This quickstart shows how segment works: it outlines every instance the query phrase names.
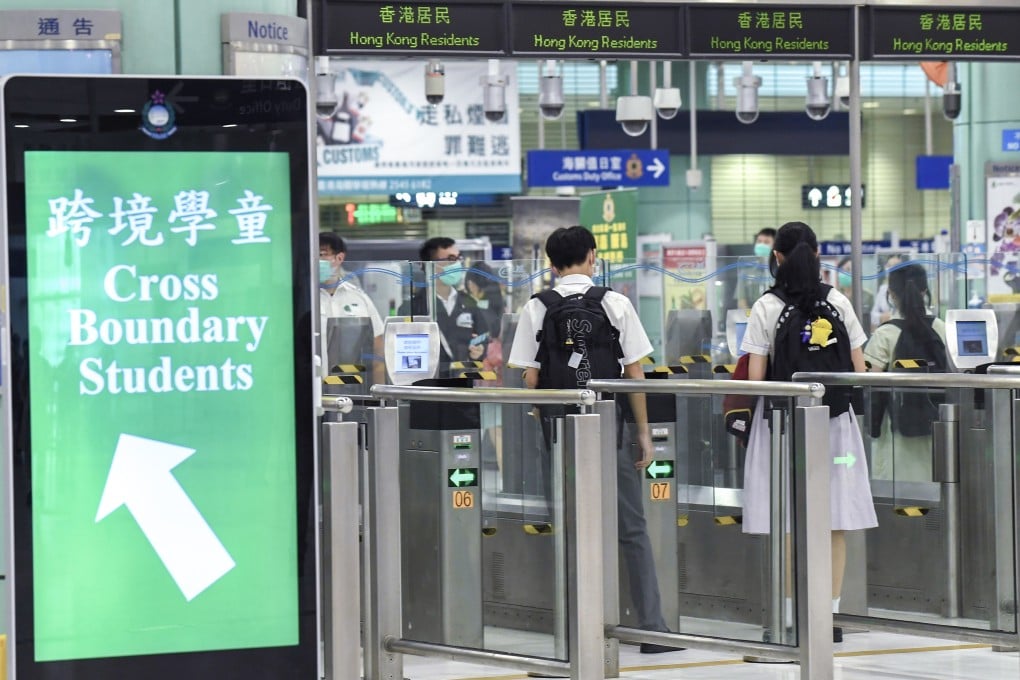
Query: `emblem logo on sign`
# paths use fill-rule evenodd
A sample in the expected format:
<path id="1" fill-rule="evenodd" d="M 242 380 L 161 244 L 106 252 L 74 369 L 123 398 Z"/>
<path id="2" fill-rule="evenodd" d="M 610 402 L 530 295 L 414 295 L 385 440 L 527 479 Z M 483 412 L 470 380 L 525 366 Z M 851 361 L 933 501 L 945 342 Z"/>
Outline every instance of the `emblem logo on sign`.
<path id="1" fill-rule="evenodd" d="M 168 138 L 176 132 L 175 119 L 175 113 L 172 105 L 167 104 L 165 95 L 157 89 L 151 96 L 149 101 L 144 106 L 142 112 L 142 121 L 141 132 L 154 139 L 161 140 Z"/>
<path id="2" fill-rule="evenodd" d="M 602 208 L 602 214 L 603 220 L 607 223 L 613 222 L 615 217 L 615 203 L 611 194 L 606 194 Z"/>
<path id="3" fill-rule="evenodd" d="M 626 166 L 626 175 L 629 179 L 636 180 L 641 178 L 643 174 L 643 165 L 641 160 L 635 152 L 627 161 Z"/>

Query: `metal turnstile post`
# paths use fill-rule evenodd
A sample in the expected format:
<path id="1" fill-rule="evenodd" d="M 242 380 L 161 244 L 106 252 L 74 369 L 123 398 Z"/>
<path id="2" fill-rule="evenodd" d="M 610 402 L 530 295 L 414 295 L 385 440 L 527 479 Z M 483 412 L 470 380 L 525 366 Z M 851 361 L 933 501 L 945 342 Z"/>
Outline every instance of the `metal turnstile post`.
<path id="1" fill-rule="evenodd" d="M 568 599 L 569 623 L 568 627 L 571 680 L 590 680 L 603 677 L 605 632 L 602 585 L 604 577 L 603 573 L 602 518 L 599 512 L 603 501 L 602 467 L 586 459 L 594 452 L 600 450 L 600 416 L 595 414 L 567 415 L 564 428 L 565 434 L 563 451 L 567 483 L 565 487 L 567 538 L 567 563 L 570 594 Z"/>
<path id="2" fill-rule="evenodd" d="M 830 480 L 832 463 L 828 455 L 819 456 L 816 442 L 829 442 L 829 410 L 827 406 L 799 405 L 794 410 L 794 473 L 792 481 L 795 501 L 796 586 L 801 677 L 813 680 L 832 680 L 834 672 L 831 630 L 833 625 L 831 605 L 831 533 Z"/>
<path id="3" fill-rule="evenodd" d="M 358 498 L 359 470 L 358 422 L 328 422 L 323 424 L 322 451 L 323 482 L 324 486 L 322 518 L 323 552 L 324 592 L 325 614 L 323 618 L 325 679 L 330 680 L 347 680 L 360 677 L 360 623 L 359 504 Z"/>
<path id="4" fill-rule="evenodd" d="M 603 474 L 601 515 L 603 531 L 602 543 L 603 585 L 603 601 L 604 619 L 607 627 L 620 625 L 620 593 L 617 500 L 617 452 L 615 436 L 602 436 L 601 441 L 601 466 Z M 619 678 L 619 641 L 614 637 L 605 638 L 604 649 L 604 678 Z M 616 411 L 615 400 L 602 400 L 595 403 L 594 412 L 601 417 L 601 432 L 616 432 Z"/>
<path id="5" fill-rule="evenodd" d="M 961 523 L 959 473 L 960 467 L 958 429 L 959 413 L 957 404 L 943 403 L 939 407 L 939 420 L 933 423 L 932 450 L 933 481 L 940 483 L 944 523 L 944 537 L 946 580 L 946 594 L 942 616 L 949 618 L 960 617 L 961 589 L 960 551 L 961 542 L 960 527 Z"/>
<path id="6" fill-rule="evenodd" d="M 369 407 L 368 412 L 368 441 L 363 450 L 365 456 L 364 523 L 363 545 L 365 560 L 366 609 L 364 615 L 365 638 L 363 655 L 365 680 L 403 680 L 403 659 L 402 654 L 386 651 L 385 641 L 401 638 L 401 563 L 399 459 L 399 409 L 395 407 Z"/>

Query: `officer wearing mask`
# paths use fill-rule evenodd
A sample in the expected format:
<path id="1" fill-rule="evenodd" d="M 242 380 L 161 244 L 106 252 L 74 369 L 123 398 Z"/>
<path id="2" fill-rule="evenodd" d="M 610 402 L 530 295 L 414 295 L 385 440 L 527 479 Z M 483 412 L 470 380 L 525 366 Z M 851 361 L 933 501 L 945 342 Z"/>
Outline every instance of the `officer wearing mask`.
<path id="1" fill-rule="evenodd" d="M 434 237 L 425 242 L 419 251 L 420 261 L 425 262 L 435 262 L 435 277 L 430 286 L 416 291 L 412 297 L 409 305 L 405 302 L 398 314 L 402 316 L 425 316 L 429 314 L 427 296 L 431 287 L 435 292 L 432 302 L 433 316 L 439 327 L 441 344 L 440 361 L 440 377 L 451 377 L 450 362 L 483 361 L 486 355 L 489 328 L 485 315 L 473 298 L 460 290 L 466 271 L 459 251 L 453 239 L 446 237 Z"/>
<path id="2" fill-rule="evenodd" d="M 754 246 L 754 255 L 762 266 L 749 267 L 743 265 L 738 271 L 740 272 L 737 284 L 736 300 L 738 309 L 749 309 L 753 304 L 771 285 L 772 281 L 768 269 L 768 259 L 773 247 L 776 234 L 776 229 L 767 227 L 762 229 L 756 234 Z"/>

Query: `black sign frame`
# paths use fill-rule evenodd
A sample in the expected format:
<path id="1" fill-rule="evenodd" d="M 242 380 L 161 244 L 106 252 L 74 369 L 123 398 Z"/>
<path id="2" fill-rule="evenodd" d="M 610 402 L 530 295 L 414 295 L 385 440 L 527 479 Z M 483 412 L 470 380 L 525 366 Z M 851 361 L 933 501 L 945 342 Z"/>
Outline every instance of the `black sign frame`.
<path id="1" fill-rule="evenodd" d="M 932 5 L 928 6 L 870 6 L 861 14 L 862 58 L 871 61 L 899 61 L 924 59 L 966 61 L 1004 61 L 1020 59 L 1020 36 L 1015 29 L 1020 25 L 1020 7 L 955 5 L 951 6 Z M 962 46 L 978 47 L 983 42 L 986 48 L 998 43 L 1004 44 L 1001 51 L 952 51 Z M 931 29 L 925 29 L 921 19 L 927 14 L 932 22 Z M 904 46 L 904 51 L 893 51 L 899 40 Z M 995 20 L 987 21 L 987 15 L 995 15 Z M 942 27 L 943 20 L 949 24 L 948 28 Z M 937 48 L 949 46 L 949 51 Z M 974 33 L 981 33 L 976 39 Z"/>
<path id="2" fill-rule="evenodd" d="M 510 41 L 507 49 L 509 54 L 554 58 L 575 57 L 635 57 L 668 56 L 681 57 L 686 54 L 684 5 L 660 3 L 590 2 L 581 4 L 568 1 L 552 3 L 539 0 L 513 0 L 509 3 Z M 542 27 L 545 45 L 534 45 L 535 33 L 527 38 L 518 25 Z M 564 26 L 567 11 L 574 12 L 575 27 Z M 586 13 L 591 13 L 592 26 L 583 25 L 588 18 Z M 637 34 L 630 34 L 631 28 L 637 28 Z M 643 45 L 654 41 L 655 46 Z M 635 19 L 639 26 L 631 26 Z M 664 48 L 659 45 L 663 42 L 668 43 Z"/>

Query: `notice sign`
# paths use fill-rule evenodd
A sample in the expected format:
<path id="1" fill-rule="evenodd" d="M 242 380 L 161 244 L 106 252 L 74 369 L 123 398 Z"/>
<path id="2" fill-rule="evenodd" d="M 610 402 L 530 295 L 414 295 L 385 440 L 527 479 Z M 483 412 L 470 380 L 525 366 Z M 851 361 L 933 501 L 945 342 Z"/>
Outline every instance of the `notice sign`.
<path id="1" fill-rule="evenodd" d="M 682 7 L 628 4 L 591 6 L 542 3 L 512 3 L 513 53 L 553 56 L 568 54 L 632 55 L 651 54 L 661 55 L 682 54 Z"/>
<path id="2" fill-rule="evenodd" d="M 35 661 L 298 645 L 295 466 L 293 285 L 289 154 L 281 152 L 28 151 L 24 155 L 30 393 L 38 396 L 31 409 L 33 596 Z"/>
<path id="3" fill-rule="evenodd" d="M 955 60 L 984 59 L 1000 60 L 1020 57 L 1020 36 L 1017 31 L 1020 21 L 1020 10 L 1003 8 L 920 6 L 916 8 L 868 6 L 869 27 L 865 33 L 870 53 L 867 58 L 877 59 L 930 58 L 934 59 L 951 58 Z"/>
<path id="4" fill-rule="evenodd" d="M 767 58 L 773 56 L 818 56 L 852 58 L 855 53 L 852 40 L 854 24 L 853 9 L 849 7 L 767 6 L 714 5 L 701 3 L 687 6 L 688 47 L 690 56 L 719 56 Z"/>
<path id="5" fill-rule="evenodd" d="M 322 3 L 321 34 L 326 53 L 397 54 L 401 53 L 430 55 L 445 54 L 504 54 L 506 42 L 506 20 L 503 4 L 476 0 L 471 2 L 443 2 L 438 4 L 421 2 L 367 2 L 351 1 Z"/>

